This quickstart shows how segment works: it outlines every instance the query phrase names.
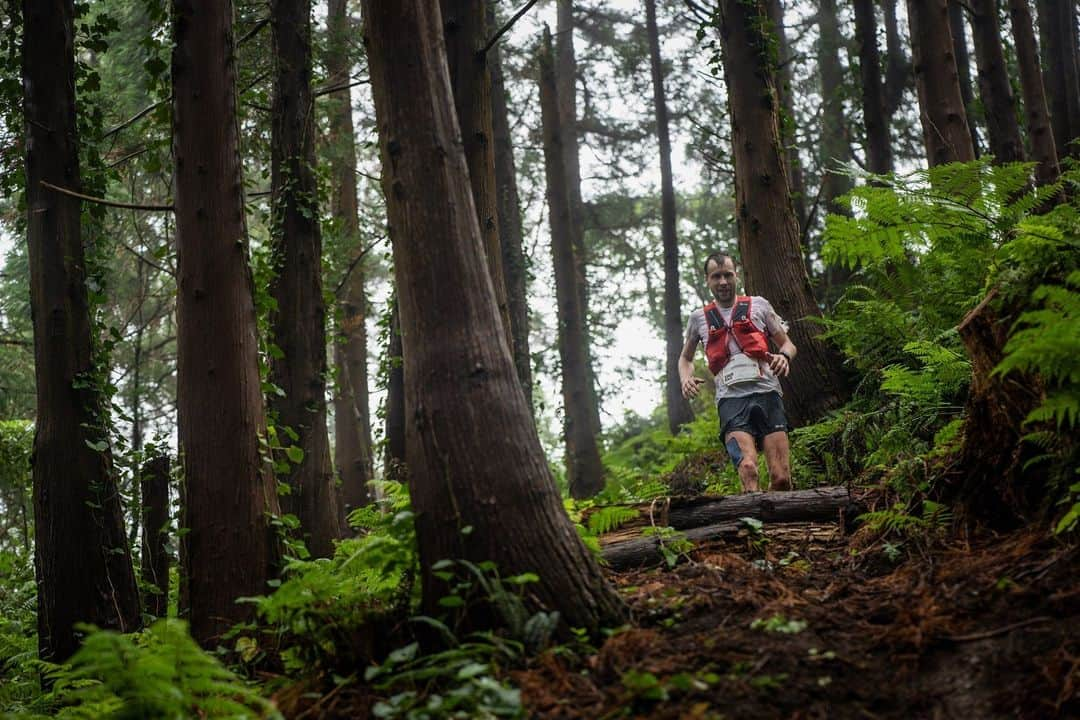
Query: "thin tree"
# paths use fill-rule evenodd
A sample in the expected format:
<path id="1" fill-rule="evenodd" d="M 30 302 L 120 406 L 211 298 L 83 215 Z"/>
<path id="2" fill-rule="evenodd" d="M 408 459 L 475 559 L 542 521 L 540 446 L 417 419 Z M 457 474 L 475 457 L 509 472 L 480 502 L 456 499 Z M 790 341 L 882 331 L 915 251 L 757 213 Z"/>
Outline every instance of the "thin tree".
<path id="1" fill-rule="evenodd" d="M 799 226 L 804 232 L 808 221 L 805 184 L 802 163 L 799 156 L 795 118 L 792 64 L 795 60 L 788 38 L 784 17 L 784 10 L 780 0 L 767 0 L 767 8 L 777 46 L 777 63 L 776 88 L 781 110 L 781 136 L 785 154 L 786 167 L 793 206 Z"/>
<path id="2" fill-rule="evenodd" d="M 973 84 L 971 77 L 971 65 L 964 19 L 964 10 L 961 0 L 947 0 L 949 21 L 953 47 L 953 55 L 956 67 L 960 90 L 968 122 L 968 126 L 975 157 L 979 157 L 982 153 L 979 137 L 975 125 L 975 110 Z"/>
<path id="3" fill-rule="evenodd" d="M 990 150 L 999 164 L 1024 160 L 1023 143 L 1017 118 L 1016 106 L 1000 36 L 1001 31 L 998 16 L 998 4 L 996 0 L 970 0 L 970 19 L 978 72 L 978 82 L 988 133 Z"/>
<path id="4" fill-rule="evenodd" d="M 1030 7 L 1027 0 L 1009 0 L 1010 22 L 1016 50 L 1017 62 L 1020 73 L 1020 83 L 1024 104 L 1024 113 L 1030 146 L 1030 158 L 1037 161 L 1036 176 L 1040 184 L 1052 183 L 1059 177 L 1058 156 L 1051 124 L 1045 91 L 1039 65 L 1039 59 Z"/>
<path id="5" fill-rule="evenodd" d="M 595 632 L 602 625 L 622 621 L 625 608 L 568 522 L 507 348 L 473 204 L 443 49 L 443 29 L 437 3 L 413 0 L 391 3 L 369 0 L 364 3 L 365 31 L 379 134 L 406 361 L 407 458 L 422 574 L 424 611 L 435 612 L 446 587 L 432 566 L 441 559 L 494 560 L 503 576 L 532 570 L 540 575 L 534 591 L 539 602 L 559 611 L 565 623 Z"/>
<path id="6" fill-rule="evenodd" d="M 872 173 L 881 174 L 892 172 L 893 162 L 890 129 L 885 106 L 885 90 L 880 69 L 880 56 L 877 40 L 877 22 L 873 0 L 853 0 L 860 70 L 862 110 L 866 143 L 866 166 Z"/>
<path id="7" fill-rule="evenodd" d="M 322 279 L 322 245 L 318 207 L 318 189 L 315 176 L 314 109 L 311 87 L 311 17 L 309 1 L 271 0 L 270 24 L 275 68 L 271 120 L 271 176 L 272 200 L 271 248 L 275 267 L 270 289 L 277 306 L 271 314 L 271 338 L 279 351 L 271 356 L 271 379 L 282 392 L 270 394 L 279 439 L 302 452 L 278 478 L 292 488 L 280 501 L 283 511 L 298 516 L 310 552 L 318 558 L 333 555 L 334 540 L 342 536 L 342 516 L 331 463 L 326 415 L 326 329 Z"/>
<path id="8" fill-rule="evenodd" d="M 676 232 L 676 202 L 671 161 L 671 144 L 664 88 L 664 75 L 657 24 L 655 0 L 645 0 L 646 26 L 649 43 L 654 103 L 660 155 L 661 185 L 661 226 L 664 261 L 664 323 L 666 347 L 666 371 L 665 394 L 669 431 L 675 435 L 683 425 L 693 420 L 693 412 L 682 394 L 678 366 L 683 343 L 682 313 L 678 261 L 678 242 Z"/>
<path id="9" fill-rule="evenodd" d="M 1044 85 L 1049 101 L 1050 115 L 1059 159 L 1067 156 L 1080 157 L 1080 149 L 1070 143 L 1080 136 L 1080 61 L 1077 57 L 1076 38 L 1076 14 L 1075 3 L 1071 0 L 1038 0 L 1038 9 Z"/>
<path id="10" fill-rule="evenodd" d="M 791 322 L 790 336 L 799 349 L 799 361 L 793 364 L 785 391 L 785 404 L 794 423 L 808 422 L 841 402 L 846 392 L 837 353 L 820 339 L 821 326 L 812 319 L 820 315 L 801 256 L 799 230 L 791 204 L 780 141 L 770 41 L 763 31 L 765 14 L 764 0 L 723 0 L 718 7 L 724 69 L 731 117 L 739 249 L 743 262 L 746 291 L 767 297 L 785 319 Z"/>
<path id="11" fill-rule="evenodd" d="M 168 545 L 170 460 L 168 455 L 158 454 L 148 459 L 140 470 L 139 483 L 142 502 L 141 529 L 140 575 L 144 586 L 154 588 L 144 593 L 143 604 L 145 612 L 157 618 L 166 617 L 168 608 L 170 559 Z"/>
<path id="12" fill-rule="evenodd" d="M 887 116 L 892 117 L 900 107 L 904 91 L 912 86 L 914 79 L 912 61 L 905 53 L 902 43 L 897 16 L 896 6 L 897 0 L 882 0 L 882 4 L 886 38 L 885 106 Z"/>
<path id="13" fill-rule="evenodd" d="M 975 157 L 954 56 L 954 48 L 948 13 L 948 0 L 908 0 L 907 4 L 915 73 L 926 154 L 930 166 L 959 161 L 972 161 Z"/>
<path id="14" fill-rule="evenodd" d="M 385 474 L 395 479 L 404 480 L 401 474 L 406 462 L 405 376 L 399 305 L 396 293 L 391 299 L 390 321 L 388 330 L 387 365 L 387 387 L 385 413 L 385 437 L 384 462 Z"/>
<path id="15" fill-rule="evenodd" d="M 327 8 L 327 48 L 325 58 L 329 86 L 337 88 L 328 98 L 328 138 L 326 150 L 330 166 L 331 184 L 331 212 L 336 230 L 350 249 L 350 263 L 338 293 L 338 318 L 333 354 L 337 377 L 334 397 L 335 423 L 335 464 L 342 486 L 341 498 L 347 511 L 371 503 L 372 496 L 368 483 L 373 478 L 373 468 L 367 361 L 367 302 L 364 251 L 361 247 L 357 195 L 357 165 L 350 83 L 351 59 L 349 48 L 353 31 L 347 10 L 348 0 L 329 0 Z"/>
<path id="16" fill-rule="evenodd" d="M 33 326 L 37 410 L 32 461 L 38 642 L 39 657 L 54 663 L 65 662 L 79 646 L 75 623 L 85 622 L 127 633 L 140 625 L 138 596 L 110 451 L 102 385 L 106 378 L 94 362 L 79 200 L 48 187 L 45 183 L 79 192 L 81 184 L 75 90 L 74 11 L 72 0 L 23 0 L 22 74 L 25 147 L 27 234 Z"/>
<path id="17" fill-rule="evenodd" d="M 567 477 L 571 496 L 577 498 L 592 497 L 604 487 L 603 468 L 590 416 L 591 372 L 586 341 L 585 314 L 577 284 L 581 280 L 575 271 L 572 237 L 572 198 L 565 181 L 566 169 L 563 164 L 565 135 L 559 111 L 558 87 L 549 31 L 545 29 L 544 40 L 538 54 L 541 115 L 555 285 L 563 403 Z"/>
<path id="18" fill-rule="evenodd" d="M 172 0 L 173 50 L 172 56 L 174 191 L 178 261 L 178 365 L 177 400 L 184 479 L 182 498 L 181 595 L 195 640 L 210 646 L 234 624 L 252 619 L 252 605 L 235 603 L 239 597 L 266 593 L 268 580 L 274 578 L 280 553 L 270 519 L 279 512 L 275 478 L 262 450 L 267 425 L 258 366 L 256 321 L 248 249 L 237 115 L 232 3 L 203 0 Z"/>
<path id="19" fill-rule="evenodd" d="M 511 343 L 515 365 L 528 404 L 532 407 L 532 365 L 529 343 L 528 269 L 523 247 L 523 232 L 512 137 L 508 116 L 507 96 L 499 48 L 497 44 L 488 51 L 491 80 L 492 128 L 494 147 L 496 201 L 501 252 L 511 330 Z M 495 0 L 490 0 L 487 5 L 489 28 L 495 25 Z"/>

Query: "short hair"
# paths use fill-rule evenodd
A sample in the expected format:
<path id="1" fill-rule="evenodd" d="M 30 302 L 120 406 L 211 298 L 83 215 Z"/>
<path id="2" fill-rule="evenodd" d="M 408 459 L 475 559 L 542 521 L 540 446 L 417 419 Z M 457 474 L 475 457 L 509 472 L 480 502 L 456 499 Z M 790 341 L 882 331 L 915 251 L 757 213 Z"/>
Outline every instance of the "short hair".
<path id="1" fill-rule="evenodd" d="M 738 265 L 737 261 L 733 256 L 726 253 L 718 253 L 720 252 L 708 255 L 703 266 L 703 273 L 708 277 L 708 264 L 711 262 L 715 262 L 718 266 L 722 266 L 725 260 L 730 260 L 734 269 L 738 270 Z"/>

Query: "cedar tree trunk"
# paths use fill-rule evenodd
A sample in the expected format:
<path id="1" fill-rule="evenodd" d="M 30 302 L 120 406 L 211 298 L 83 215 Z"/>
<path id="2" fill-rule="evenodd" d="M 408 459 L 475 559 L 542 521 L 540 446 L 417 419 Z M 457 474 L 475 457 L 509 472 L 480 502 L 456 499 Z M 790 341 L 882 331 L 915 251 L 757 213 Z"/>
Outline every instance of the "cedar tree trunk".
<path id="1" fill-rule="evenodd" d="M 25 139 L 27 235 L 33 327 L 37 410 L 32 460 L 38 643 L 39 658 L 62 664 L 77 650 L 79 642 L 74 624 L 84 622 L 124 632 L 136 630 L 140 623 L 138 596 L 105 425 L 102 371 L 94 367 L 79 200 L 42 186 L 43 181 L 79 192 L 81 184 L 75 98 L 74 12 L 71 0 L 23 0 L 22 80 Z"/>
<path id="2" fill-rule="evenodd" d="M 532 408 L 532 363 L 529 345 L 528 270 L 526 258 L 523 252 L 523 232 L 512 137 L 508 116 L 507 93 L 504 82 L 499 48 L 497 44 L 489 50 L 490 56 L 492 114 L 492 129 L 494 145 L 496 199 L 501 252 L 511 330 L 511 342 L 515 366 L 528 403 Z M 489 26 L 494 27 L 494 0 L 489 0 L 487 8 Z"/>
<path id="3" fill-rule="evenodd" d="M 647 33 L 649 42 L 654 102 L 660 154 L 662 233 L 664 264 L 664 323 L 666 346 L 666 371 L 665 394 L 669 430 L 674 436 L 684 424 L 693 420 L 693 413 L 687 400 L 683 397 L 678 367 L 678 361 L 684 344 L 678 262 L 678 242 L 676 232 L 676 203 L 671 162 L 671 145 L 663 81 L 663 70 L 656 16 L 656 0 L 645 0 Z"/>
<path id="4" fill-rule="evenodd" d="M 280 553 L 270 518 L 279 512 L 275 478 L 261 446 L 267 428 L 257 357 L 257 335 L 246 227 L 237 117 L 232 3 L 203 0 L 173 0 L 173 114 L 174 196 L 178 258 L 178 368 L 177 395 L 180 446 L 184 468 L 182 499 L 182 597 L 189 613 L 192 637 L 209 648 L 234 624 L 253 619 L 252 605 L 235 603 L 237 598 L 267 593 Z"/>
<path id="5" fill-rule="evenodd" d="M 391 298 L 391 314 L 387 352 L 389 368 L 387 382 L 385 425 L 386 444 L 384 454 L 385 473 L 404 481 L 399 472 L 403 469 L 406 461 L 406 435 L 404 369 L 403 346 L 398 299 L 396 295 Z"/>
<path id="6" fill-rule="evenodd" d="M 767 7 L 777 44 L 777 56 L 778 64 L 776 80 L 776 89 L 781 110 L 780 126 L 782 143 L 784 148 L 787 175 L 793 206 L 800 229 L 805 230 L 808 222 L 805 185 L 797 140 L 792 86 L 793 82 L 791 66 L 793 58 L 787 35 L 782 5 L 780 0 L 767 0 Z"/>
<path id="7" fill-rule="evenodd" d="M 947 0 L 949 20 L 953 46 L 953 55 L 955 59 L 959 84 L 969 128 L 973 150 L 976 158 L 982 155 L 982 151 L 975 125 L 974 100 L 973 86 L 970 69 L 970 56 L 967 42 L 963 8 L 958 0 Z"/>
<path id="8" fill-rule="evenodd" d="M 1071 142 L 1080 136 L 1080 73 L 1075 46 L 1076 18 L 1073 0 L 1039 0 L 1038 5 L 1044 87 L 1049 96 L 1051 120 L 1059 159 L 1069 155 L 1077 157 L 1080 152 Z"/>
<path id="9" fill-rule="evenodd" d="M 571 238 L 571 203 L 565 181 L 565 169 L 562 164 L 564 134 L 558 107 L 558 92 L 550 44 L 550 34 L 545 32 L 545 43 L 539 52 L 541 118 L 542 122 L 553 262 L 555 279 L 566 449 L 567 477 L 571 496 L 575 498 L 592 497 L 604 487 L 603 469 L 590 416 L 590 380 L 592 376 L 586 342 L 585 313 L 580 304 L 581 295 L 577 290 L 578 276 L 574 270 L 574 256 Z"/>
<path id="10" fill-rule="evenodd" d="M 1024 160 L 1023 142 L 1020 132 L 1014 98 L 1001 42 L 997 0 L 970 0 L 971 13 L 970 17 L 978 71 L 978 83 L 988 131 L 990 150 L 999 164 Z"/>
<path id="11" fill-rule="evenodd" d="M 900 107 L 905 90 L 912 86 L 914 79 L 912 62 L 904 50 L 899 30 L 896 9 L 896 0 L 882 0 L 883 13 L 886 36 L 886 52 L 885 97 L 886 117 L 892 117 Z"/>
<path id="12" fill-rule="evenodd" d="M 328 106 L 328 155 L 331 178 L 331 210 L 336 230 L 350 251 L 351 262 L 337 298 L 339 319 L 334 345 L 334 361 L 337 372 L 337 387 L 334 397 L 335 419 L 335 464 L 341 483 L 341 498 L 346 512 L 370 503 L 373 499 L 368 483 L 373 478 L 373 470 L 367 362 L 367 319 L 366 273 L 359 229 L 356 174 L 357 167 L 350 82 L 351 61 L 349 47 L 352 30 L 347 11 L 347 0 L 328 0 L 326 65 L 329 86 L 341 88 L 330 95 Z"/>
<path id="13" fill-rule="evenodd" d="M 1020 84 L 1024 102 L 1024 113 L 1030 146 L 1030 158 L 1038 162 L 1036 176 L 1039 185 L 1055 182 L 1060 173 L 1057 150 L 1051 125 L 1045 90 L 1039 64 L 1039 56 L 1034 33 L 1033 21 L 1028 0 L 1009 0 L 1010 24 L 1012 29 L 1020 75 Z"/>
<path id="14" fill-rule="evenodd" d="M 928 163 L 930 167 L 951 162 L 968 162 L 975 157 L 954 56 L 954 48 L 948 14 L 947 0 L 908 0 L 908 14 L 921 119 Z"/>
<path id="15" fill-rule="evenodd" d="M 879 51 L 877 43 L 877 24 L 873 0 L 854 0 L 854 10 L 860 69 L 863 117 L 866 139 L 866 158 L 868 170 L 879 175 L 893 171 L 893 160 L 891 147 L 890 128 L 885 109 L 885 90 L 882 82 Z"/>
<path id="16" fill-rule="evenodd" d="M 140 488 L 142 508 L 141 519 L 142 540 L 141 545 L 141 576 L 143 583 L 154 586 L 156 591 L 147 592 L 144 597 L 144 612 L 161 619 L 167 615 L 168 605 L 170 559 L 168 551 L 169 494 L 170 461 L 168 455 L 157 455 L 144 463 L 140 471 Z"/>
<path id="17" fill-rule="evenodd" d="M 271 394 L 270 407 L 275 415 L 279 442 L 302 449 L 303 456 L 278 478 L 292 488 L 279 500 L 283 511 L 297 516 L 310 553 L 316 557 L 331 557 L 335 539 L 342 537 L 343 520 L 331 462 L 326 417 L 326 328 L 322 281 L 322 251 L 314 150 L 314 108 L 311 90 L 311 26 L 309 1 L 271 0 L 271 30 L 275 71 L 271 124 L 272 248 L 276 270 L 270 288 L 277 305 L 270 319 L 273 342 L 281 352 L 271 356 L 271 380 L 284 394 Z"/>
<path id="18" fill-rule="evenodd" d="M 743 0 L 725 0 L 720 4 L 721 36 L 731 118 L 736 188 L 736 215 L 746 292 L 765 296 L 791 325 L 789 335 L 800 351 L 785 385 L 785 404 L 792 423 L 807 423 L 842 401 L 846 391 L 840 371 L 840 357 L 819 338 L 821 327 L 811 319 L 820 316 L 800 252 L 798 226 L 791 205 L 779 138 L 778 115 L 767 39 L 761 32 L 764 9 L 760 1 L 748 4 Z"/>
<path id="19" fill-rule="evenodd" d="M 474 207 L 443 47 L 443 29 L 437 3 L 411 0 L 395 3 L 367 0 L 364 4 L 368 55 L 379 131 L 406 363 L 407 455 L 423 583 L 423 611 L 436 615 L 446 584 L 434 575 L 432 565 L 443 558 L 494 561 L 503 577 L 531 570 L 540 576 L 531 593 L 543 604 L 559 611 L 565 624 L 594 631 L 624 618 L 624 607 L 568 520 L 547 464 L 506 343 Z"/>

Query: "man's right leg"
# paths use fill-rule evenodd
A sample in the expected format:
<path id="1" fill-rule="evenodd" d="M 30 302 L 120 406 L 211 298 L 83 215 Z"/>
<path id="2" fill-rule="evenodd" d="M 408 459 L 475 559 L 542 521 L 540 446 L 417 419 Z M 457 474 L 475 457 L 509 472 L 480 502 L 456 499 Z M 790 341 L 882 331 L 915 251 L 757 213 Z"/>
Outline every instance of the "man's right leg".
<path id="1" fill-rule="evenodd" d="M 734 460 L 738 453 L 738 473 L 744 492 L 759 492 L 758 463 L 758 454 L 753 435 L 743 431 L 732 431 L 727 433 L 725 440 L 725 444 L 730 454 Z"/>

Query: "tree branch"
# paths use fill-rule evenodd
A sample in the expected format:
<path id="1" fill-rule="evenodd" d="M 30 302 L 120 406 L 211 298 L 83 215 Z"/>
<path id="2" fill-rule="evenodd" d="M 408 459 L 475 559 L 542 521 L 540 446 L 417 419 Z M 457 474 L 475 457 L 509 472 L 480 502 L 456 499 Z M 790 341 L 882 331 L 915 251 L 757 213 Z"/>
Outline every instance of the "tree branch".
<path id="1" fill-rule="evenodd" d="M 365 78 L 347 83 L 341 83 L 316 89 L 313 93 L 313 97 L 319 97 L 339 91 L 351 88 L 358 85 L 367 84 L 371 81 Z"/>
<path id="2" fill-rule="evenodd" d="M 482 49 L 478 53 L 479 56 L 484 56 L 498 41 L 532 6 L 536 4 L 537 0 L 529 0 L 513 17 L 496 32 Z"/>
<path id="3" fill-rule="evenodd" d="M 171 102 L 172 96 L 158 101 L 151 104 L 146 107 L 127 120 L 126 120 L 104 133 L 101 138 L 103 140 L 108 138 L 141 119 L 163 104 Z"/>
<path id="4" fill-rule="evenodd" d="M 39 182 L 42 186 L 62 194 L 90 202 L 106 206 L 127 209 L 149 211 L 166 211 L 171 212 L 175 209 L 173 205 L 145 205 L 112 201 L 83 194 L 50 183 L 43 180 Z"/>
<path id="5" fill-rule="evenodd" d="M 378 241 L 376 241 L 363 248 L 351 262 L 341 280 L 334 289 L 334 296 L 337 297 L 340 293 L 351 274 L 360 261 L 374 248 Z M 379 240 L 383 239 L 380 236 Z"/>

